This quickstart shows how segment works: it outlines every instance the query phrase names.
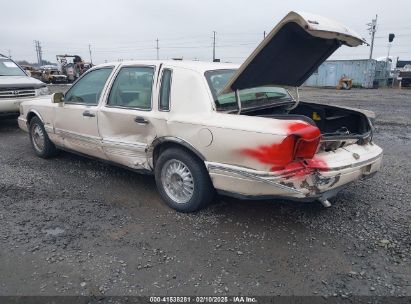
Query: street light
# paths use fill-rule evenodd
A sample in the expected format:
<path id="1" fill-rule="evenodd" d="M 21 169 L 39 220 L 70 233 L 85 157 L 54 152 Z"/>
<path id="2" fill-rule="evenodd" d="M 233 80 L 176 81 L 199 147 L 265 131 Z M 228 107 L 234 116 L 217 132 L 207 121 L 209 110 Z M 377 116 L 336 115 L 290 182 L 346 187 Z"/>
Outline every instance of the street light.
<path id="1" fill-rule="evenodd" d="M 392 43 L 395 37 L 395 34 L 394 33 L 390 33 L 388 37 L 389 44 L 388 45 L 388 51 L 387 60 L 389 60 L 390 51 Z"/>

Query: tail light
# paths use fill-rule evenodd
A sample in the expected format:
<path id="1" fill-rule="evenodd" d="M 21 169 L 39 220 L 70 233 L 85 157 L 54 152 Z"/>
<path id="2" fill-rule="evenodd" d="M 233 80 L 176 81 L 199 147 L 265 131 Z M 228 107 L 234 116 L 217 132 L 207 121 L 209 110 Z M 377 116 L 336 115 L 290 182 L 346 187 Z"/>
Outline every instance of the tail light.
<path id="1" fill-rule="evenodd" d="M 294 159 L 309 159 L 313 158 L 318 148 L 320 140 L 320 137 L 318 137 L 313 139 L 309 139 L 299 138 L 296 142 L 294 157 Z"/>
<path id="2" fill-rule="evenodd" d="M 273 171 L 282 170 L 291 164 L 303 159 L 312 159 L 317 151 L 320 143 L 321 133 L 317 127 L 306 123 L 298 122 L 288 126 L 288 135 L 280 143 L 276 143 L 269 145 L 265 145 L 254 148 L 243 149 L 241 152 L 248 156 L 256 159 L 262 163 L 272 165 L 271 170 Z"/>
<path id="3" fill-rule="evenodd" d="M 319 143 L 320 143 L 321 133 L 318 127 L 308 124 L 303 124 L 299 123 L 292 126 L 291 134 L 296 137 L 294 155 L 294 159 L 309 159 L 313 158 L 318 149 Z"/>
<path id="4" fill-rule="evenodd" d="M 283 168 L 292 162 L 304 159 L 312 159 L 317 151 L 319 146 L 320 141 L 320 137 L 319 135 L 313 138 L 309 138 L 308 136 L 304 136 L 307 138 L 299 137 L 302 135 L 291 134 L 286 137 L 282 142 L 279 149 L 275 149 L 270 151 L 271 153 L 267 154 L 268 158 L 266 162 L 270 161 L 274 164 L 273 169 L 279 169 Z"/>

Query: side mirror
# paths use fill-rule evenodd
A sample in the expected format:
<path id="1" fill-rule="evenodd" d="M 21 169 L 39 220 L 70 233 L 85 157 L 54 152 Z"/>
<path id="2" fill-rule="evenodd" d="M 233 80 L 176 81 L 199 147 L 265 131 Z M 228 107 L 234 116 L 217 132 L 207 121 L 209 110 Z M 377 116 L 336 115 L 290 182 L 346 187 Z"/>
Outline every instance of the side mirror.
<path id="1" fill-rule="evenodd" d="M 64 98 L 64 93 L 58 92 L 57 93 L 53 93 L 51 96 L 52 103 L 59 103 L 63 102 Z"/>

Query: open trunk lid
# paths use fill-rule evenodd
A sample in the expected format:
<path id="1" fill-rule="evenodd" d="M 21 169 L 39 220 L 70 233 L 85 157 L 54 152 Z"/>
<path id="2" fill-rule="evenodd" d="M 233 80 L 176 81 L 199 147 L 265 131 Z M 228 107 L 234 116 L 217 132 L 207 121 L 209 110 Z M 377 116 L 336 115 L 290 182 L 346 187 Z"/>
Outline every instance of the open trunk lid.
<path id="1" fill-rule="evenodd" d="M 320 16 L 307 13 L 297 12 L 289 12 L 267 36 L 240 67 L 219 94 L 224 94 L 232 91 L 268 85 L 295 86 L 299 86 L 333 53 L 343 44 L 352 47 L 357 46 L 365 42 L 359 35 L 338 22 Z"/>

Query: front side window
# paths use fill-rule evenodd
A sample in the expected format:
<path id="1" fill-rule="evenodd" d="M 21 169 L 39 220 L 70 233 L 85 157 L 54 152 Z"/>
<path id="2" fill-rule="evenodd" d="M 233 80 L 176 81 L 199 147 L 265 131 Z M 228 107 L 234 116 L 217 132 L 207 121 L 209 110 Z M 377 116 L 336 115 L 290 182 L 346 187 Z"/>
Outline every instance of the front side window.
<path id="1" fill-rule="evenodd" d="M 171 79 L 172 71 L 169 69 L 164 69 L 162 75 L 161 85 L 160 88 L 159 105 L 159 109 L 162 111 L 166 111 L 170 110 L 170 97 L 171 83 Z"/>
<path id="2" fill-rule="evenodd" d="M 292 99 L 288 93 L 284 88 L 272 86 L 265 86 L 263 87 L 258 87 L 240 90 L 239 92 L 242 108 L 250 108 L 268 105 L 281 102 L 293 102 Z M 234 92 L 219 95 L 219 93 L 225 86 L 237 70 L 211 70 L 204 73 L 211 91 L 218 111 L 228 111 L 237 109 L 238 107 Z"/>
<path id="3" fill-rule="evenodd" d="M 0 76 L 27 76 L 21 68 L 11 60 L 7 58 L 0 58 Z"/>
<path id="4" fill-rule="evenodd" d="M 112 71 L 112 66 L 107 68 L 101 68 L 90 72 L 86 74 L 79 80 L 73 86 L 66 94 L 64 100 L 65 102 L 78 103 L 83 103 L 89 105 L 97 105 L 101 94 L 106 82 Z"/>
<path id="5" fill-rule="evenodd" d="M 114 82 L 109 95 L 108 104 L 110 106 L 115 106 L 135 108 L 147 110 L 151 109 L 152 88 L 153 84 L 154 71 L 154 67 L 123 67 L 118 74 Z"/>

